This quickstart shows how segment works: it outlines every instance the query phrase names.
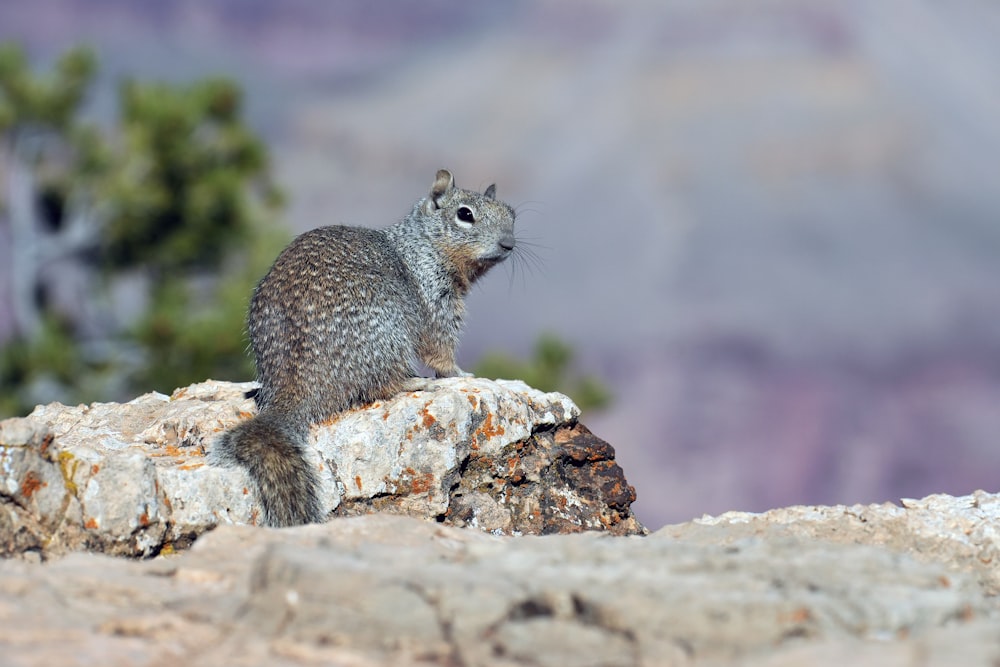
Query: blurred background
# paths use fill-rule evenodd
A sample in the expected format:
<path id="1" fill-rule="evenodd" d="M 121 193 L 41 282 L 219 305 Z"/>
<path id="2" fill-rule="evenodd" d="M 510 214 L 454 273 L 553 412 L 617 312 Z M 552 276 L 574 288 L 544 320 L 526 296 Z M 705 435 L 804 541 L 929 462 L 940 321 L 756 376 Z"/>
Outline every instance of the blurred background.
<path id="1" fill-rule="evenodd" d="M 613 445 L 638 498 L 636 513 L 650 527 L 732 509 L 757 511 L 790 504 L 873 502 L 999 487 L 1000 457 L 1000 4 L 982 0 L 766 1 L 510 0 L 506 2 L 258 0 L 132 2 L 128 0 L 37 0 L 0 5 L 0 381 L 0 416 L 27 413 L 35 403 L 120 400 L 205 378 L 250 380 L 242 323 L 250 289 L 291 235 L 324 224 L 388 225 L 426 193 L 438 167 L 450 168 L 461 186 L 482 189 L 491 183 L 519 212 L 519 236 L 534 254 L 494 271 L 473 292 L 459 363 L 555 385 L 586 403 L 583 422 Z"/>

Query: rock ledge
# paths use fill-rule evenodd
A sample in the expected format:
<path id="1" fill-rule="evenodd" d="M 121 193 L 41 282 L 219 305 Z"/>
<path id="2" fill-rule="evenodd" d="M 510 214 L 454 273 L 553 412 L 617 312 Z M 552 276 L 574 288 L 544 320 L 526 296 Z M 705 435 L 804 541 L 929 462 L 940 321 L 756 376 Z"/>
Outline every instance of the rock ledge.
<path id="1" fill-rule="evenodd" d="M 789 508 L 742 523 L 725 520 L 671 526 L 646 537 L 614 537 L 602 532 L 508 538 L 401 516 L 377 514 L 282 530 L 222 525 L 181 554 L 139 561 L 78 552 L 40 565 L 17 559 L 0 561 L 0 648 L 4 665 L 270 665 L 533 667 L 662 667 L 666 666 L 835 667 L 941 667 L 1000 664 L 999 602 L 983 588 L 974 565 L 949 547 L 962 538 L 948 529 L 937 534 L 938 550 L 922 553 L 907 546 L 902 530 L 886 546 L 873 545 L 867 530 L 848 521 L 839 525 L 846 534 L 836 540 L 784 532 L 789 525 L 836 529 L 838 508 Z M 971 508 L 957 503 L 940 516 L 961 525 Z M 875 509 L 868 517 L 876 533 L 886 516 Z"/>

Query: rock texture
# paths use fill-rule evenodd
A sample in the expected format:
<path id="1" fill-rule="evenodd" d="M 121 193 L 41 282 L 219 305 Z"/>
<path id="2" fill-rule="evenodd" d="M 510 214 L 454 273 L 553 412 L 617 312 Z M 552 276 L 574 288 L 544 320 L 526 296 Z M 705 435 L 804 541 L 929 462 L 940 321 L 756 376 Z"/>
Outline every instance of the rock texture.
<path id="1" fill-rule="evenodd" d="M 645 532 L 628 508 L 636 496 L 614 461 L 614 450 L 576 421 L 579 410 L 565 395 L 539 392 L 519 382 L 455 379 L 429 382 L 426 389 L 346 413 L 313 429 L 315 463 L 322 477 L 328 509 L 338 516 L 384 510 L 507 534 L 605 530 L 619 535 Z M 82 549 L 122 555 L 147 556 L 188 546 L 200 534 L 220 524 L 256 524 L 258 512 L 243 470 L 212 465 L 213 436 L 254 413 L 254 402 L 243 395 L 254 385 L 209 381 L 176 391 L 172 396 L 150 393 L 127 403 L 68 407 L 57 403 L 39 407 L 28 417 L 0 422 L 0 554 L 34 552 L 44 555 Z"/>
<path id="2" fill-rule="evenodd" d="M 256 512 L 242 470 L 211 465 L 213 435 L 253 412 L 246 385 L 206 382 L 167 396 L 150 394 L 123 405 L 43 406 L 27 418 L 0 422 L 0 546 L 15 557 L 0 561 L 0 663 L 14 667 L 51 665 L 299 665 L 488 667 L 621 666 L 935 666 L 1000 664 L 1000 574 L 1000 497 L 980 491 L 965 497 L 937 496 L 884 505 L 786 508 L 760 514 L 734 512 L 675 525 L 647 535 L 628 510 L 634 497 L 607 445 L 578 424 L 576 407 L 560 394 L 542 394 L 519 383 L 456 379 L 428 383 L 427 389 L 354 411 L 314 428 L 315 458 L 334 518 L 329 523 L 279 530 L 254 527 Z M 125 560 L 107 554 L 156 557 Z"/>
<path id="3" fill-rule="evenodd" d="M 919 499 L 902 499 L 901 506 L 890 503 L 872 505 L 800 507 L 773 510 L 765 513 L 731 512 L 661 529 L 660 533 L 669 534 L 679 539 L 718 544 L 750 537 L 773 539 L 804 539 L 846 544 L 864 543 L 907 552 L 919 561 L 941 563 L 953 569 L 976 574 L 982 589 L 990 595 L 1000 595 L 1000 495 L 977 491 L 969 496 L 957 497 L 941 494 Z"/>
<path id="4" fill-rule="evenodd" d="M 755 516 L 733 515 L 668 527 L 647 537 L 615 537 L 606 533 L 505 537 L 386 514 L 339 519 L 326 524 L 279 530 L 225 525 L 199 539 L 187 553 L 138 561 L 78 552 L 40 565 L 17 559 L 0 562 L 0 651 L 5 665 L 254 665 L 629 666 L 709 665 L 914 666 L 993 665 L 1000 661 L 999 603 L 975 553 L 992 553 L 999 538 L 985 530 L 964 531 L 997 516 L 998 498 L 980 495 L 959 499 L 933 498 L 913 509 L 888 506 L 857 508 L 792 508 Z"/>

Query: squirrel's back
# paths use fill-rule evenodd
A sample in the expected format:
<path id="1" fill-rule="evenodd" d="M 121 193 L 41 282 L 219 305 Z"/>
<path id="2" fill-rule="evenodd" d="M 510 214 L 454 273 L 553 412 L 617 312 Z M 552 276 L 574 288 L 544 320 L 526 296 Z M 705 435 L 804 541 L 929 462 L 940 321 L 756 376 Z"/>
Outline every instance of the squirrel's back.
<path id="1" fill-rule="evenodd" d="M 394 395 L 414 376 L 414 361 L 420 359 L 440 377 L 466 375 L 454 362 L 464 309 L 463 299 L 472 283 L 514 251 L 514 213 L 510 206 L 495 199 L 495 185 L 481 193 L 458 189 L 449 171 L 440 170 L 428 196 L 417 202 L 408 216 L 385 230 L 340 226 L 321 227 L 300 235 L 285 249 L 254 291 L 247 321 L 261 389 L 257 392 L 258 416 L 236 426 L 218 440 L 218 455 L 221 461 L 237 463 L 248 470 L 269 525 L 289 525 L 323 520 L 322 505 L 318 496 L 320 485 L 307 451 L 309 425 L 349 408 Z"/>
<path id="2" fill-rule="evenodd" d="M 297 237 L 280 255 L 254 291 L 248 318 L 250 338 L 261 386 L 256 399 L 261 411 L 276 407 L 286 411 L 295 407 L 300 418 L 314 423 L 352 406 L 370 402 L 395 392 L 412 374 L 410 361 L 419 332 L 421 316 L 420 296 L 403 262 L 380 230 L 340 226 L 316 228 Z"/>

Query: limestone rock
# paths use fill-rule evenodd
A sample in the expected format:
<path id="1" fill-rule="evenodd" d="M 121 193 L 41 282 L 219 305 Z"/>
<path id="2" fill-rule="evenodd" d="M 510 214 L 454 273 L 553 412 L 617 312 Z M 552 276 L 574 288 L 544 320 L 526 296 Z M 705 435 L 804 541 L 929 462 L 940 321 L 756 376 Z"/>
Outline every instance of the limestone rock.
<path id="1" fill-rule="evenodd" d="M 628 509 L 635 496 L 614 459 L 613 449 L 577 423 L 578 408 L 564 395 L 538 392 L 520 382 L 473 379 L 430 380 L 425 389 L 345 413 L 313 428 L 314 456 L 328 509 L 340 516 L 383 510 L 501 533 L 538 533 L 606 530 L 619 535 L 645 532 Z M 0 422 L 0 553 L 53 553 L 81 549 L 142 556 L 187 546 L 199 535 L 219 524 L 255 524 L 260 516 L 244 471 L 212 464 L 214 436 L 255 412 L 254 402 L 244 396 L 253 385 L 209 381 L 178 390 L 170 397 L 152 392 L 125 404 L 41 405 L 28 417 Z"/>
<path id="2" fill-rule="evenodd" d="M 1000 570 L 995 566 L 1000 560 L 1000 495 L 977 491 L 971 495 L 958 497 L 942 494 L 934 495 L 918 500 L 904 498 L 899 506 L 891 503 L 847 506 L 798 506 L 773 510 L 763 513 L 730 512 L 714 517 L 707 516 L 687 523 L 663 528 L 658 532 L 678 538 L 714 543 L 747 538 L 817 538 L 832 542 L 855 544 L 864 543 L 912 553 L 919 560 L 942 563 L 978 575 L 983 589 L 991 595 L 1000 594 Z"/>
<path id="3" fill-rule="evenodd" d="M 41 565 L 18 560 L 0 561 L 0 653 L 10 665 L 84 664 L 287 665 L 429 665 L 478 667 L 547 666 L 793 665 L 914 666 L 989 665 L 1000 660 L 997 599 L 981 587 L 971 563 L 955 563 L 947 548 L 918 560 L 912 551 L 812 537 L 774 534 L 744 535 L 735 523 L 720 522 L 713 527 L 718 542 L 670 529 L 645 537 L 615 537 L 603 532 L 505 538 L 385 513 L 281 530 L 222 525 L 183 554 L 138 562 L 79 552 Z M 875 530 L 884 517 L 872 515 Z"/>

